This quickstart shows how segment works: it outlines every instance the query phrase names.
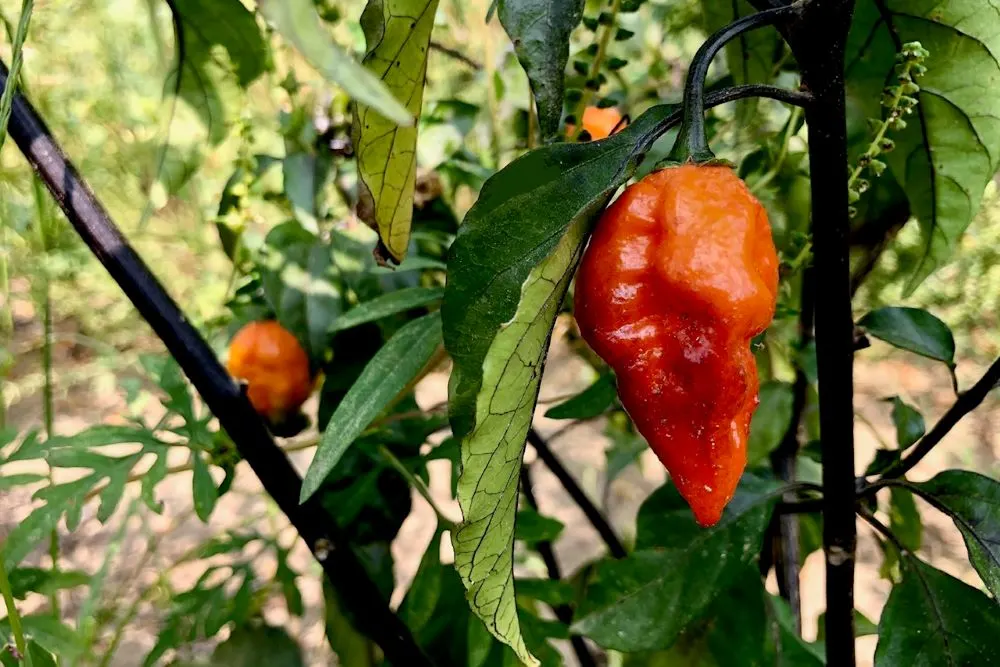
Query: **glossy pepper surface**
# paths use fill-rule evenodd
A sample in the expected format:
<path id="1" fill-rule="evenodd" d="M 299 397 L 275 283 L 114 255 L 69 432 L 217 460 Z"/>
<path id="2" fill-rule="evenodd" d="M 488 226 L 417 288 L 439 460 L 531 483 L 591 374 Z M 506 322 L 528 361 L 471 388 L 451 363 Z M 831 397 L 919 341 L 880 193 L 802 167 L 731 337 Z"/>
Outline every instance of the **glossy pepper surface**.
<path id="1" fill-rule="evenodd" d="M 659 170 L 629 187 L 603 215 L 583 256 L 576 284 L 575 313 L 583 338 L 616 372 L 621 401 L 703 526 L 715 525 L 733 494 L 746 464 L 750 419 L 758 403 L 758 379 L 749 341 L 767 327 L 774 314 L 778 282 L 778 261 L 765 210 L 729 167 L 686 165 Z"/>
<path id="2" fill-rule="evenodd" d="M 227 366 L 230 373 L 236 379 L 246 381 L 248 397 L 257 412 L 276 423 L 295 413 L 311 394 L 313 386 L 308 357 L 294 335 L 275 321 L 259 321 L 249 323 L 239 330 L 231 342 Z"/>

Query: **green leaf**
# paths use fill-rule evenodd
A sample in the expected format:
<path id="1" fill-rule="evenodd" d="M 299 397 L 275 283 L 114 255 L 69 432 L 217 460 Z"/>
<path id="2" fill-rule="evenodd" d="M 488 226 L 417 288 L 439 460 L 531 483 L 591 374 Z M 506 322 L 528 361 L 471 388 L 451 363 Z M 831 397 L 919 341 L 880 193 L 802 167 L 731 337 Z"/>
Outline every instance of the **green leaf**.
<path id="1" fill-rule="evenodd" d="M 550 408 L 545 412 L 545 417 L 552 419 L 567 419 L 588 420 L 601 415 L 613 406 L 617 398 L 617 391 L 614 376 L 609 373 L 601 376 L 591 385 L 581 393 L 564 402 Z"/>
<path id="2" fill-rule="evenodd" d="M 794 396 L 791 383 L 771 381 L 760 386 L 759 398 L 760 402 L 751 420 L 750 433 L 747 449 L 748 465 L 752 465 L 762 460 L 772 451 L 779 446 L 789 427 L 792 417 Z"/>
<path id="3" fill-rule="evenodd" d="M 399 609 L 399 616 L 413 632 L 417 633 L 430 621 L 439 600 L 445 568 L 440 561 L 441 531 L 439 530 L 432 539 L 425 552 L 409 589 Z"/>
<path id="4" fill-rule="evenodd" d="M 77 632 L 71 627 L 49 613 L 37 613 L 24 616 L 21 619 L 25 635 L 32 638 L 47 649 L 66 659 L 71 659 L 79 654 L 81 649 L 81 639 Z M 9 619 L 0 620 L 0 632 L 9 632 Z"/>
<path id="5" fill-rule="evenodd" d="M 33 639 L 28 641 L 28 652 L 31 658 L 31 667 L 57 667 L 56 657 L 45 648 L 40 645 Z"/>
<path id="6" fill-rule="evenodd" d="M 871 476 L 880 474 L 894 465 L 901 459 L 902 452 L 899 450 L 891 450 L 878 448 L 872 460 L 866 468 L 865 472 L 865 476 Z"/>
<path id="7" fill-rule="evenodd" d="M 1000 616 L 995 603 L 976 589 L 912 556 L 905 556 L 903 560 L 903 580 L 894 586 L 879 621 L 879 638 L 875 655 L 875 667 L 896 667 L 900 665 L 938 666 L 951 665 L 985 666 L 997 664 L 997 641 L 1000 636 Z"/>
<path id="8" fill-rule="evenodd" d="M 325 78 L 341 86 L 356 101 L 377 110 L 383 115 L 402 125 L 413 125 L 413 116 L 400 103 L 386 85 L 332 42 L 328 32 L 321 22 L 312 0 L 261 0 L 258 6 L 265 17 L 287 41 L 295 47 Z"/>
<path id="9" fill-rule="evenodd" d="M 774 57 L 782 43 L 777 31 L 771 27 L 765 27 L 760 29 L 746 32 L 729 42 L 725 48 L 726 60 L 733 83 L 738 84 L 771 82 L 774 71 Z M 702 0 L 701 4 L 707 32 L 712 33 L 728 25 L 739 18 L 755 13 L 755 8 L 746 0 L 729 0 L 722 2 L 715 0 Z M 756 98 L 738 101 L 737 105 L 739 121 L 745 124 L 754 120 L 751 116 L 758 102 Z"/>
<path id="10" fill-rule="evenodd" d="M 543 139 L 547 142 L 554 141 L 558 136 L 564 101 L 565 70 L 569 54 L 569 36 L 581 20 L 584 0 L 552 0 L 548 2 L 538 2 L 534 0 L 501 0 L 499 7 L 500 21 L 514 45 L 515 52 L 528 77 L 538 112 L 538 124 Z"/>
<path id="11" fill-rule="evenodd" d="M 921 261 L 906 288 L 906 296 L 951 256 L 967 226 L 979 208 L 985 186 L 996 171 L 1000 154 L 1000 99 L 993 92 L 1000 83 L 1000 65 L 996 55 L 1000 50 L 1000 17 L 994 12 L 983 12 L 970 22 L 969 11 L 981 5 L 967 0 L 944 0 L 940 2 L 914 2 L 910 0 L 858 3 L 847 48 L 847 75 L 849 94 L 864 117 L 882 118 L 881 91 L 891 80 L 898 45 L 918 40 L 931 54 L 925 63 L 928 73 L 919 80 L 918 104 L 913 114 L 905 117 L 907 128 L 891 134 L 897 148 L 883 158 L 904 190 L 921 228 L 924 244 Z"/>
<path id="12" fill-rule="evenodd" d="M 339 665 L 343 667 L 375 667 L 376 663 L 372 643 L 354 627 L 347 615 L 338 595 L 325 577 L 323 583 L 325 606 L 325 631 L 330 647 L 337 656 Z"/>
<path id="13" fill-rule="evenodd" d="M 896 429 L 897 443 L 900 450 L 904 450 L 916 443 L 924 434 L 926 430 L 925 421 L 920 412 L 900 399 L 897 395 L 889 399 L 893 402 L 892 419 Z"/>
<path id="14" fill-rule="evenodd" d="M 521 540 L 531 545 L 541 542 L 551 542 L 557 540 L 565 526 L 556 519 L 542 515 L 533 509 L 527 508 L 519 511 L 516 518 L 515 539 Z"/>
<path id="15" fill-rule="evenodd" d="M 284 191 L 286 196 L 291 204 L 296 218 L 305 229 L 315 235 L 320 232 L 317 220 L 316 199 L 317 191 L 317 163 L 316 156 L 308 153 L 296 152 L 285 157 L 283 161 Z"/>
<path id="16" fill-rule="evenodd" d="M 48 536 L 58 523 L 62 513 L 62 508 L 51 502 L 34 510 L 23 520 L 18 523 L 5 537 L 0 554 L 3 559 L 5 569 L 12 570 L 33 550 L 35 546 Z"/>
<path id="17" fill-rule="evenodd" d="M 192 452 L 193 476 L 193 500 L 194 508 L 199 519 L 207 523 L 215 506 L 218 497 L 217 488 L 206 464 L 197 452 Z"/>
<path id="18" fill-rule="evenodd" d="M 675 107 L 661 106 L 648 111 L 626 130 L 603 142 L 555 145 L 530 152 L 488 180 L 461 228 L 449 256 L 449 279 L 442 310 L 446 347 L 455 362 L 449 385 L 450 416 L 454 434 L 462 440 L 462 472 L 457 495 L 465 520 L 453 536 L 458 570 L 465 583 L 472 608 L 495 636 L 514 648 L 519 658 L 530 665 L 537 664 L 523 643 L 514 604 L 513 575 L 513 536 L 520 462 L 538 393 L 542 364 L 553 324 L 577 262 L 590 224 L 617 188 L 633 173 L 641 154 L 661 132 L 660 125 Z"/>
<path id="19" fill-rule="evenodd" d="M 400 289 L 361 303 L 341 315 L 333 324 L 330 333 L 352 328 L 361 324 L 375 321 L 396 314 L 428 305 L 440 300 L 444 294 L 444 289 L 437 287 L 413 287 Z"/>
<path id="20" fill-rule="evenodd" d="M 305 476 L 300 497 L 302 503 L 315 493 L 351 444 L 369 426 L 421 371 L 431 358 L 441 342 L 441 321 L 438 313 L 433 313 L 410 322 L 398 330 L 374 356 L 338 406 L 325 429 L 315 456 Z"/>
<path id="21" fill-rule="evenodd" d="M 795 627 L 794 616 L 786 601 L 776 596 L 766 595 L 773 620 L 772 625 L 772 635 L 775 646 L 776 660 L 772 663 L 778 667 L 821 667 L 826 664 L 825 650 L 822 645 L 808 643 L 802 639 Z"/>
<path id="22" fill-rule="evenodd" d="M 398 118 L 388 117 L 362 100 L 356 105 L 352 134 L 358 165 L 358 215 L 379 233 L 381 251 L 386 251 L 397 264 L 403 261 L 409 244 L 416 174 L 417 128 L 413 122 L 401 122 Z M 429 46 L 438 0 L 369 0 L 360 18 L 368 46 L 363 65 L 384 82 L 390 91 L 405 104 L 407 116 L 411 119 L 420 115 Z"/>
<path id="23" fill-rule="evenodd" d="M 605 451 L 607 462 L 605 473 L 608 483 L 617 478 L 628 466 L 637 461 L 648 446 L 645 440 L 639 435 L 629 430 L 621 430 L 610 423 L 605 430 L 605 436 L 611 440 L 611 445 Z"/>
<path id="24" fill-rule="evenodd" d="M 87 573 L 79 571 L 47 570 L 31 567 L 13 569 L 9 574 L 9 578 L 13 596 L 19 599 L 23 599 L 31 592 L 48 595 L 56 591 L 86 585 L 90 582 L 90 577 Z"/>
<path id="25" fill-rule="evenodd" d="M 265 294 L 282 325 L 297 335 L 312 360 L 319 361 L 329 345 L 329 331 L 342 311 L 342 288 L 339 272 L 334 262 L 330 246 L 320 241 L 297 222 L 293 221 L 276 226 L 266 237 L 260 263 L 261 278 Z"/>
<path id="26" fill-rule="evenodd" d="M 637 521 L 637 551 L 621 561 L 606 560 L 598 563 L 577 614 L 573 630 L 589 637 L 605 648 L 624 651 L 658 650 L 669 647 L 692 621 L 696 620 L 720 594 L 736 583 L 744 569 L 757 555 L 777 498 L 776 483 L 746 476 L 719 523 L 708 529 L 699 528 L 689 509 L 673 485 L 665 485 L 652 494 L 640 509 Z"/>
<path id="27" fill-rule="evenodd" d="M 212 655 L 211 664 L 215 667 L 256 667 L 260 665 L 271 667 L 305 667 L 301 649 L 297 643 L 286 631 L 280 628 L 264 625 L 259 627 L 255 626 L 240 626 L 232 632 L 227 640 L 218 645 Z"/>
<path id="28" fill-rule="evenodd" d="M 5 491 L 16 487 L 35 483 L 46 479 L 45 475 L 26 473 L 21 474 L 12 474 L 0 476 L 0 491 Z"/>
<path id="29" fill-rule="evenodd" d="M 209 141 L 216 145 L 226 138 L 231 123 L 240 113 L 242 96 L 240 89 L 245 89 L 269 68 L 270 52 L 252 13 L 247 10 L 239 0 L 222 0 L 207 3 L 196 0 L 175 0 L 169 4 L 174 14 L 175 27 L 178 32 L 178 67 L 167 84 L 198 113 L 208 132 Z M 228 56 L 228 62 L 217 53 L 220 46 Z M 213 30 L 204 30 L 205 26 L 215 26 Z"/>
<path id="30" fill-rule="evenodd" d="M 902 307 L 886 307 L 867 313 L 858 323 L 869 334 L 901 349 L 954 366 L 955 343 L 951 330 L 939 319 L 923 309 Z"/>
<path id="31" fill-rule="evenodd" d="M 516 596 L 540 601 L 552 606 L 558 606 L 568 604 L 574 601 L 576 591 L 573 585 L 567 581 L 556 581 L 549 579 L 518 578 L 515 583 Z"/>
<path id="32" fill-rule="evenodd" d="M 994 597 L 1000 601 L 1000 482 L 970 471 L 945 470 L 926 482 L 910 484 L 951 517 L 963 536 L 971 562 Z"/>
<path id="33" fill-rule="evenodd" d="M 923 528 L 921 517 L 912 494 L 909 490 L 898 487 L 891 487 L 888 514 L 890 518 L 890 528 L 902 545 L 914 553 L 922 544 Z M 899 560 L 898 550 L 889 548 L 884 551 L 884 559 L 880 569 L 880 575 L 890 580 Z"/>

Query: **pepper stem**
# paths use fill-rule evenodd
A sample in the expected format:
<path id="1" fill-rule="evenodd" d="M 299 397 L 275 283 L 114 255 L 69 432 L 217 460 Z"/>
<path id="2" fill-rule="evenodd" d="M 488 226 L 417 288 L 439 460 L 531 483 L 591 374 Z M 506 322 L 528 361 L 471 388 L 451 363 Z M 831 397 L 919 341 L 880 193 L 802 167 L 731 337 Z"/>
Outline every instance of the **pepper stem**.
<path id="1" fill-rule="evenodd" d="M 705 82 L 710 64 L 719 51 L 730 41 L 748 31 L 761 27 L 772 25 L 799 11 L 800 2 L 791 5 L 754 13 L 739 19 L 711 35 L 701 46 L 692 60 L 685 84 L 683 102 L 683 120 L 675 143 L 668 157 L 668 161 L 678 163 L 691 162 L 702 164 L 715 161 L 716 157 L 709 148 L 705 128 L 705 105 L 704 94 Z"/>

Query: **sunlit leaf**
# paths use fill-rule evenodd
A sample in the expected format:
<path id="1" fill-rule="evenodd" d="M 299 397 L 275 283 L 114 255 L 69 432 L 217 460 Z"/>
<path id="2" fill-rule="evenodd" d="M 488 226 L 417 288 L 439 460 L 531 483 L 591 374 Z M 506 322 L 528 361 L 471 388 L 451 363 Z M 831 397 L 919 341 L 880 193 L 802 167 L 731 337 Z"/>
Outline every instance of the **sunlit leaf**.
<path id="1" fill-rule="evenodd" d="M 747 448 L 748 463 L 752 465 L 761 460 L 780 445 L 792 419 L 793 397 L 792 384 L 772 381 L 763 384 L 760 388 L 759 397 L 760 402 L 752 417 Z"/>
<path id="2" fill-rule="evenodd" d="M 174 0 L 169 4 L 174 13 L 175 28 L 178 33 L 178 66 L 167 85 L 197 112 L 208 131 L 209 140 L 216 144 L 224 139 L 231 123 L 240 110 L 241 88 L 245 89 L 269 67 L 269 49 L 253 16 L 239 0 L 220 0 L 202 3 L 198 0 Z M 229 59 L 221 57 L 217 47 L 221 47 Z M 206 30 L 204 26 L 214 26 L 213 30 Z"/>
<path id="3" fill-rule="evenodd" d="M 374 356 L 340 403 L 325 429 L 315 456 L 305 476 L 300 498 L 303 502 L 316 492 L 352 443 L 426 365 L 441 343 L 441 321 L 438 313 L 432 313 L 407 324 L 396 332 L 393 336 Z"/>
<path id="4" fill-rule="evenodd" d="M 438 301 L 444 296 L 444 289 L 436 287 L 413 287 L 393 291 L 377 298 L 359 304 L 343 314 L 335 321 L 330 331 L 335 332 L 351 328 L 369 322 L 378 320 L 394 314 L 421 307 Z"/>
<path id="5" fill-rule="evenodd" d="M 406 110 L 382 81 L 356 62 L 332 41 L 329 33 L 322 24 L 312 0 L 261 0 L 259 7 L 266 19 L 320 72 L 329 80 L 342 86 L 347 93 L 358 102 L 377 109 L 385 116 L 402 125 L 412 125 L 414 116 Z"/>
<path id="6" fill-rule="evenodd" d="M 358 215 L 379 232 L 382 249 L 397 263 L 402 262 L 408 249 L 416 174 L 416 154 L 417 128 L 412 122 L 402 126 L 398 119 L 388 118 L 370 105 L 360 102 L 355 109 L 352 137 L 358 161 Z M 438 0 L 369 0 L 360 20 L 369 49 L 363 63 L 370 72 L 383 81 L 396 98 L 402 101 L 410 118 L 420 116 L 429 45 Z"/>

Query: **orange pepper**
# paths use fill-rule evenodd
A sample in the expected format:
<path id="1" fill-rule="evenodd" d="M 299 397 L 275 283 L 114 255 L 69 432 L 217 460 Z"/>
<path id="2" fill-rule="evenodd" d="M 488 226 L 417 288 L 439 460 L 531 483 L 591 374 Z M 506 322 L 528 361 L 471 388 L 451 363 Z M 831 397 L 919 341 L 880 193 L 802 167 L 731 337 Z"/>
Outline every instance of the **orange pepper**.
<path id="1" fill-rule="evenodd" d="M 588 106 L 583 113 L 583 128 L 590 136 L 592 140 L 604 139 L 616 131 L 617 127 L 619 132 L 626 124 L 621 122 L 623 117 L 617 109 L 612 107 L 602 109 L 594 106 Z M 575 125 L 567 125 L 567 136 L 572 136 L 575 131 Z"/>
<path id="2" fill-rule="evenodd" d="M 277 423 L 295 413 L 311 394 L 313 387 L 308 358 L 295 336 L 275 321 L 258 321 L 247 324 L 236 334 L 230 345 L 227 366 L 231 375 L 248 383 L 248 398 L 258 413 Z"/>
<path id="3" fill-rule="evenodd" d="M 616 372 L 622 404 L 664 465 L 701 526 L 717 524 L 726 504 L 731 500 L 746 464 L 750 419 L 758 403 L 758 379 L 749 341 L 768 326 L 774 314 L 778 284 L 778 260 L 765 210 L 729 167 L 687 165 L 659 170 L 628 188 L 602 216 L 582 260 L 575 288 L 575 312 L 583 338 Z"/>

